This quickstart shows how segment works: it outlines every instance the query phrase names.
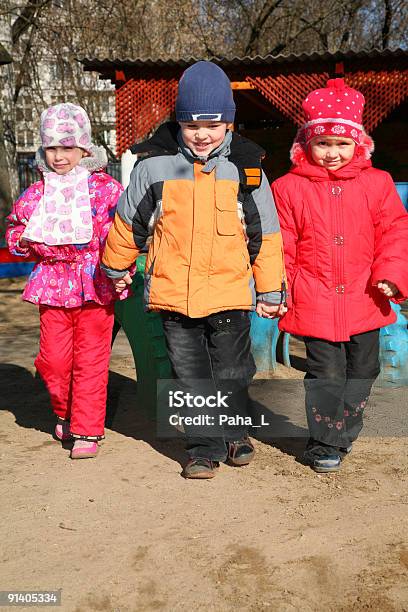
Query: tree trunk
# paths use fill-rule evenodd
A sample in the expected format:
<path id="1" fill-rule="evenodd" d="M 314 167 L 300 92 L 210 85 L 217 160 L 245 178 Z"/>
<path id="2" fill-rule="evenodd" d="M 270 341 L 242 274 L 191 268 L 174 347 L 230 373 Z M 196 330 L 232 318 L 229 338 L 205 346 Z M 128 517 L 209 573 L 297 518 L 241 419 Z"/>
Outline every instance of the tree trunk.
<path id="1" fill-rule="evenodd" d="M 0 112 L 0 241 L 4 235 L 5 227 L 5 218 L 10 210 L 13 199 L 12 188 L 10 182 L 10 175 L 9 158 L 5 143 L 4 132 L 4 124 L 2 115 Z"/>
<path id="2" fill-rule="evenodd" d="M 391 0 L 384 0 L 384 11 L 385 9 L 382 31 L 382 47 L 383 49 L 387 48 L 389 44 L 390 32 L 391 30 L 392 12 Z"/>

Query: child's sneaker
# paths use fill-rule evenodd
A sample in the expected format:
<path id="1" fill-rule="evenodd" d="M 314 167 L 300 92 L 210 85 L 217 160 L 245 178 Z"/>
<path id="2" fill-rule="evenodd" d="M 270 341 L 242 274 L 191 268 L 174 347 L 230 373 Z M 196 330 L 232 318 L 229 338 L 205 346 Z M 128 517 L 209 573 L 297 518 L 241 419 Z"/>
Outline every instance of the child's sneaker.
<path id="1" fill-rule="evenodd" d="M 98 453 L 99 448 L 98 443 L 94 441 L 86 440 L 76 439 L 73 447 L 71 451 L 71 459 L 75 459 L 94 458 Z"/>
<path id="2" fill-rule="evenodd" d="M 255 455 L 255 449 L 252 443 L 248 437 L 246 437 L 240 440 L 228 443 L 228 464 L 235 466 L 241 466 L 249 464 L 253 459 Z"/>
<path id="3" fill-rule="evenodd" d="M 341 464 L 341 459 L 340 455 L 334 454 L 332 455 L 324 455 L 320 457 L 314 459 L 311 466 L 314 471 L 318 473 L 323 473 L 336 472 L 340 470 Z"/>
<path id="4" fill-rule="evenodd" d="M 315 471 L 319 473 L 326 473 L 335 472 L 339 470 L 341 466 L 342 456 L 339 449 L 337 448 L 312 439 L 309 439 L 306 449 L 303 456 L 304 461 Z"/>
<path id="5" fill-rule="evenodd" d="M 191 458 L 188 462 L 184 468 L 182 474 L 183 478 L 196 479 L 208 479 L 213 478 L 216 474 L 219 467 L 219 462 L 210 460 L 205 458 Z"/>
<path id="6" fill-rule="evenodd" d="M 54 432 L 56 438 L 60 441 L 66 441 L 71 439 L 72 437 L 70 431 L 70 422 L 59 417 L 58 417 Z"/>

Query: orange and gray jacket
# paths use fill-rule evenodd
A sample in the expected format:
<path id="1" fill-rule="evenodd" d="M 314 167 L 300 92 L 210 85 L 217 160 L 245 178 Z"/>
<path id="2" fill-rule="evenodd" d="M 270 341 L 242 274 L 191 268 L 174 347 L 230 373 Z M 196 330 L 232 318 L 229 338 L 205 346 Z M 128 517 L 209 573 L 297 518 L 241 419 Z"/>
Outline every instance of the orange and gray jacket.
<path id="1" fill-rule="evenodd" d="M 132 148 L 132 152 L 149 154 L 136 163 L 131 175 L 129 186 L 119 200 L 113 225 L 109 233 L 103 259 L 103 269 L 110 278 L 122 277 L 141 252 L 148 250 L 145 272 L 145 304 L 148 309 L 176 311 L 194 318 L 229 309 L 254 309 L 257 297 L 271 303 L 278 303 L 284 299 L 285 277 L 279 223 L 271 191 L 260 164 L 263 150 L 252 142 L 228 131 L 223 142 L 205 162 L 195 157 L 182 141 L 177 124 L 167 123 L 160 127 L 151 139 Z"/>

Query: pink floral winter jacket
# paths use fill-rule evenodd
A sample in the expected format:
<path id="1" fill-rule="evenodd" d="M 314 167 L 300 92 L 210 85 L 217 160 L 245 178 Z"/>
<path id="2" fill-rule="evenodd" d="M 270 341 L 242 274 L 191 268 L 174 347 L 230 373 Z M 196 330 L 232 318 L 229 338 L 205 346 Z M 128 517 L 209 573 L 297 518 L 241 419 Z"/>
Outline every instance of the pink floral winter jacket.
<path id="1" fill-rule="evenodd" d="M 111 281 L 101 270 L 99 264 L 104 248 L 107 235 L 114 217 L 117 201 L 123 190 L 122 186 L 105 172 L 97 171 L 88 176 L 93 226 L 93 237 L 88 244 L 80 245 L 49 246 L 41 243 L 33 243 L 27 248 L 19 247 L 19 240 L 31 215 L 43 194 L 44 182 L 40 181 L 30 186 L 15 203 L 7 220 L 8 226 L 6 237 L 9 249 L 12 254 L 27 258 L 33 256 L 38 260 L 29 278 L 23 294 L 23 299 L 32 303 L 67 308 L 79 307 L 89 300 L 101 305 L 107 305 L 113 302 L 117 297 Z"/>

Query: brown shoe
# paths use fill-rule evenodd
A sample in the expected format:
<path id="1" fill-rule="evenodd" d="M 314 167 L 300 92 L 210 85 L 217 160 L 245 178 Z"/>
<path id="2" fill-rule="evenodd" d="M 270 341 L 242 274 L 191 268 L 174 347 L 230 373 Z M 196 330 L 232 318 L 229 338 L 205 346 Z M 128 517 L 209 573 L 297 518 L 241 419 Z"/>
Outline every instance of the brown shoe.
<path id="1" fill-rule="evenodd" d="M 219 462 L 210 460 L 205 458 L 194 458 L 189 460 L 183 470 L 182 475 L 184 478 L 195 479 L 208 479 L 213 478 L 216 474 L 219 467 Z"/>
<path id="2" fill-rule="evenodd" d="M 241 466 L 249 464 L 253 459 L 255 455 L 255 449 L 252 443 L 248 437 L 246 437 L 240 440 L 228 443 L 228 464 L 235 466 Z"/>

